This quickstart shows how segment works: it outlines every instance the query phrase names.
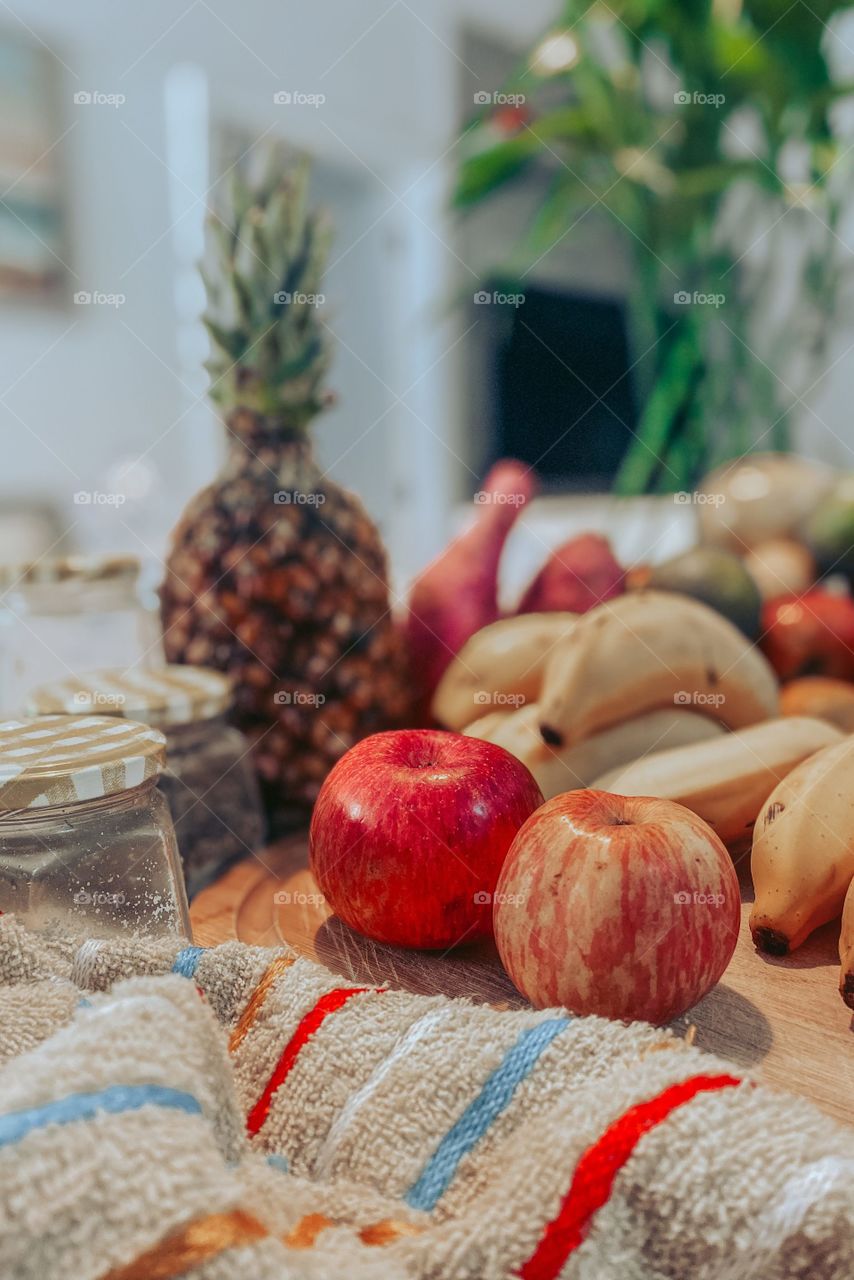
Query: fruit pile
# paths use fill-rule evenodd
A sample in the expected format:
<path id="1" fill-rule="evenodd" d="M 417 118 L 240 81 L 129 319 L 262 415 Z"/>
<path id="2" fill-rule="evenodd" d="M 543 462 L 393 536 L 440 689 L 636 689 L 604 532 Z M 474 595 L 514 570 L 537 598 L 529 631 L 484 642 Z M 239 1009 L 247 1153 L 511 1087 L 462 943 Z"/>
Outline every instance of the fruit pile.
<path id="1" fill-rule="evenodd" d="M 846 784 L 854 757 L 854 603 L 839 583 L 815 581 L 840 558 L 827 530 L 849 528 L 838 507 L 835 525 L 818 504 L 831 484 L 823 471 L 801 460 L 765 455 L 713 474 L 698 495 L 702 545 L 664 564 L 625 570 L 599 535 L 578 536 L 557 549 L 523 595 L 516 614 L 501 617 L 496 586 L 502 546 L 534 488 L 532 473 L 511 461 L 496 465 L 477 498 L 474 521 L 422 575 L 411 592 L 407 629 L 423 716 L 441 727 L 376 735 L 353 748 L 335 767 L 321 790 L 311 827 L 311 865 L 328 902 L 347 923 L 375 940 L 405 946 L 447 948 L 492 934 L 511 979 L 536 1006 L 563 1004 L 576 1012 L 664 1022 L 690 1007 L 718 981 L 732 956 L 740 922 L 740 893 L 731 853 L 751 846 L 756 897 L 749 923 L 757 947 L 779 955 L 796 949 L 816 927 L 839 916 L 854 875 L 854 792 Z M 854 888 L 842 915 L 842 996 L 854 1007 Z"/>

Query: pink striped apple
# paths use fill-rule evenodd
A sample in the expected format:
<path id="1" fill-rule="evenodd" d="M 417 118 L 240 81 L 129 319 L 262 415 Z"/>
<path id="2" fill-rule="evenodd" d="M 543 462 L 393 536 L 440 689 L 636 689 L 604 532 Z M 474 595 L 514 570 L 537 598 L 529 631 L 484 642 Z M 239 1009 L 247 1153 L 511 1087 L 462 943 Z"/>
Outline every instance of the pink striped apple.
<path id="1" fill-rule="evenodd" d="M 494 908 L 495 937 L 502 961 L 516 987 L 537 1007 L 562 1005 L 577 1013 L 665 1023 L 697 1003 L 721 977 L 733 954 L 740 924 L 740 896 L 737 875 L 725 847 L 709 826 L 685 807 L 664 799 L 620 796 L 588 789 L 565 793 L 544 804 L 523 824 L 510 848 L 496 889 Z"/>

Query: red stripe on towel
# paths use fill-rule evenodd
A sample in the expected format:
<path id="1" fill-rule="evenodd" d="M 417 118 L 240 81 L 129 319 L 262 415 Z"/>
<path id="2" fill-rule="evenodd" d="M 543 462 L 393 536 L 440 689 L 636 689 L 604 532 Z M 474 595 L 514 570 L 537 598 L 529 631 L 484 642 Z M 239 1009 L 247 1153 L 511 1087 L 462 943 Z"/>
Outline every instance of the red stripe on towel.
<path id="1" fill-rule="evenodd" d="M 338 988 L 325 993 L 302 1019 L 292 1037 L 285 1047 L 273 1072 L 262 1094 L 247 1117 L 247 1131 L 250 1136 L 257 1134 L 267 1119 L 274 1096 L 285 1080 L 295 1064 L 300 1052 L 329 1015 L 341 1008 L 351 997 L 369 990 L 368 988 Z"/>
<path id="2" fill-rule="evenodd" d="M 522 1280 L 555 1280 L 569 1255 L 582 1243 L 593 1216 L 609 1199 L 617 1175 L 631 1156 L 639 1140 L 680 1106 L 690 1101 L 699 1093 L 737 1086 L 742 1081 L 730 1075 L 698 1075 L 671 1086 L 655 1097 L 635 1105 L 618 1118 L 583 1154 L 576 1167 L 570 1187 L 555 1218 L 548 1224 L 534 1252 L 518 1272 Z"/>

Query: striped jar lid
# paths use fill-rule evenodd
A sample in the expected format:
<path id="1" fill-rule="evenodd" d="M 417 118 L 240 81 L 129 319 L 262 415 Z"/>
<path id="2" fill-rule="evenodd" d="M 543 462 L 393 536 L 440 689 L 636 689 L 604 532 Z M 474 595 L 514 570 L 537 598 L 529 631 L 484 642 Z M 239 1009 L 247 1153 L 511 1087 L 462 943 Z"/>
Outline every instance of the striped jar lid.
<path id="1" fill-rule="evenodd" d="M 188 723 L 208 719 L 227 710 L 232 700 L 232 686 L 226 675 L 212 669 L 172 663 L 156 669 L 101 669 L 79 677 L 72 677 L 44 684 L 32 690 L 27 697 L 26 710 L 31 715 L 75 714 L 125 717 L 161 727 Z"/>
<path id="2" fill-rule="evenodd" d="M 127 720 L 117 721 L 110 717 L 57 715 L 38 717 L 27 721 L 11 720 L 0 723 L 0 814 L 19 810 L 70 805 L 120 793 L 130 789 L 159 774 L 164 767 L 166 739 L 153 727 Z"/>
<path id="3" fill-rule="evenodd" d="M 10 562 L 0 565 L 0 586 L 5 588 L 11 586 L 21 588 L 68 583 L 134 582 L 140 575 L 141 563 L 138 557 L 130 554 L 110 554 L 106 555 L 72 555 L 19 563 Z"/>

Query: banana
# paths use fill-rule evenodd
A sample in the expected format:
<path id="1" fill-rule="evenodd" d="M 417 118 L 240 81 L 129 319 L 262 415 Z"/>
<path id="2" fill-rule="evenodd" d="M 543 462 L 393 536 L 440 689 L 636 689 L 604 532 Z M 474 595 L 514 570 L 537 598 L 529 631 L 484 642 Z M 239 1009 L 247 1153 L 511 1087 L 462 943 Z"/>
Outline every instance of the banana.
<path id="1" fill-rule="evenodd" d="M 693 706 L 735 729 L 775 716 L 778 705 L 776 677 L 764 656 L 728 621 L 703 603 L 680 594 L 646 590 L 626 594 L 596 607 L 580 617 L 567 636 L 556 645 L 544 669 L 540 702 L 542 713 L 540 732 L 549 745 L 567 747 L 617 722 L 663 706 Z"/>
<path id="2" fill-rule="evenodd" d="M 841 731 L 824 721 L 803 717 L 790 717 L 767 721 L 712 740 L 654 753 L 608 773 L 591 783 L 593 788 L 625 796 L 651 796 L 678 802 L 706 821 L 726 845 L 749 839 L 756 818 L 775 785 L 800 763 L 818 751 L 844 740 Z"/>
<path id="3" fill-rule="evenodd" d="M 814 929 L 840 915 L 847 889 L 854 875 L 854 791 L 850 785 L 854 763 L 854 736 L 846 736 L 840 743 L 821 750 L 800 764 L 771 792 L 756 821 L 751 858 L 756 900 L 749 920 L 752 934 L 758 949 L 774 954 L 785 954 L 797 948 Z"/>
<path id="4" fill-rule="evenodd" d="M 849 886 L 843 909 L 839 947 L 839 953 L 841 962 L 840 991 L 843 999 L 848 1006 L 854 1009 L 854 888 Z"/>
<path id="5" fill-rule="evenodd" d="M 497 743 L 518 757 L 531 770 L 546 800 L 565 791 L 587 787 L 602 770 L 621 765 L 661 746 L 667 747 L 698 742 L 725 734 L 718 722 L 692 711 L 678 709 L 653 711 L 603 731 L 568 749 L 556 751 L 543 743 L 538 730 L 540 710 L 537 704 L 531 704 L 496 722 L 491 715 L 466 728 L 465 733 Z"/>
<path id="6" fill-rule="evenodd" d="M 460 730 L 480 716 L 490 707 L 508 710 L 535 701 L 539 694 L 544 665 L 554 644 L 569 632 L 579 616 L 573 613 L 557 612 L 527 614 L 501 620 L 479 630 L 464 644 L 443 675 L 434 694 L 431 712 L 440 723 L 451 729 Z"/>

